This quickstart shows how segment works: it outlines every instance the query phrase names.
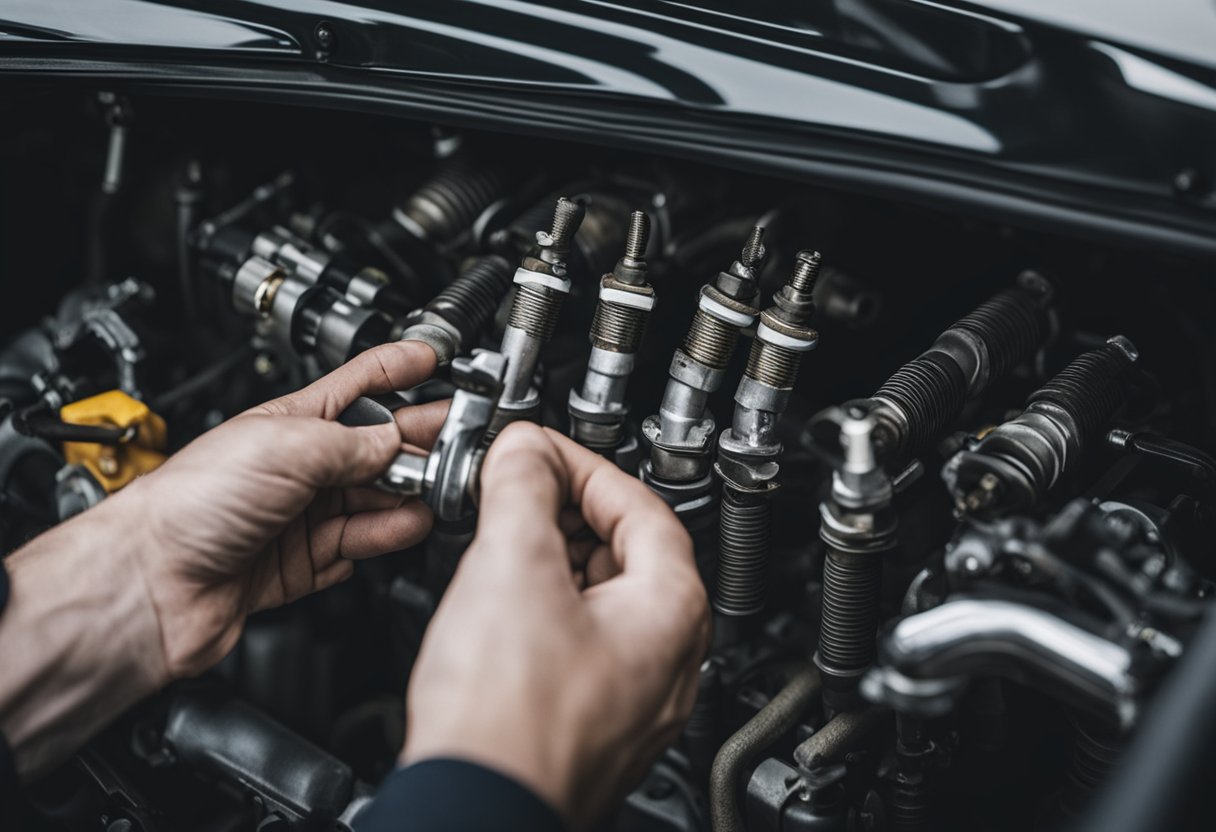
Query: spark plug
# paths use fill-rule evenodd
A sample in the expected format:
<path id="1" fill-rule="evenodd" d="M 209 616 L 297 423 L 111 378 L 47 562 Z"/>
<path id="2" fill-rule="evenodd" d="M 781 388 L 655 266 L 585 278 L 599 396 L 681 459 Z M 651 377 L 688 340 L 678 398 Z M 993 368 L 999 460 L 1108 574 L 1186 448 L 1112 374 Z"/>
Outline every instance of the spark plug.
<path id="1" fill-rule="evenodd" d="M 399 336 L 399 340 L 417 340 L 429 344 L 435 352 L 440 366 L 448 365 L 456 355 L 464 353 L 473 347 L 478 336 L 493 317 L 501 300 L 511 286 L 511 270 L 508 261 L 500 256 L 492 255 L 475 258 L 462 274 L 422 308 L 407 316 L 401 325 L 403 329 Z"/>
<path id="2" fill-rule="evenodd" d="M 758 290 L 757 275 L 766 252 L 762 243 L 764 228 L 754 226 L 739 258 L 701 289 L 697 310 L 683 344 L 674 354 L 659 414 L 646 417 L 642 430 L 651 447 L 650 458 L 642 462 L 641 478 L 680 513 L 691 512 L 709 504 L 712 487 L 710 468 L 710 448 L 716 425 L 707 410 L 708 397 L 719 388 L 741 331 L 755 323 L 759 310 L 753 306 Z"/>
<path id="3" fill-rule="evenodd" d="M 1027 407 L 1019 416 L 996 427 L 968 448 L 958 452 L 947 463 L 942 472 L 960 514 L 991 516 L 1023 510 L 1037 504 L 1077 461 L 1090 441 L 1099 434 L 1125 400 L 1125 380 L 1139 353 L 1128 338 L 1116 335 L 1100 348 L 1082 354 L 1029 398 Z"/>
<path id="4" fill-rule="evenodd" d="M 574 238 L 585 215 L 585 206 L 562 196 L 557 202 L 550 230 L 536 232 L 537 247 L 532 254 L 524 258 L 514 276 L 516 291 L 500 351 L 508 360 L 503 392 L 489 435 L 493 437 L 510 422 L 525 419 L 535 420 L 539 409 L 540 397 L 533 380 L 542 347 L 551 337 L 556 327 L 562 303 L 571 290 L 567 261 Z"/>
<path id="5" fill-rule="evenodd" d="M 818 333 L 808 325 L 815 308 L 812 296 L 822 257 L 818 251 L 800 251 L 797 256 L 792 277 L 775 295 L 773 305 L 761 313 L 756 336 L 752 343 L 745 375 L 736 389 L 733 424 L 719 435 L 716 471 L 723 485 L 719 522 L 719 557 L 714 609 L 724 616 L 749 616 L 763 608 L 767 586 L 772 497 L 778 487 L 778 459 L 782 447 L 776 435 L 777 424 L 788 403 L 804 354 L 818 346 Z"/>
<path id="6" fill-rule="evenodd" d="M 635 367 L 636 357 L 649 315 L 657 303 L 654 289 L 647 281 L 645 254 L 650 231 L 648 215 L 642 211 L 632 211 L 624 254 L 611 273 L 603 275 L 600 283 L 599 298 L 590 333 L 592 347 L 587 369 L 581 390 L 571 389 L 568 406 L 571 420 L 571 436 L 582 445 L 601 453 L 612 453 L 625 441 L 625 419 L 629 410 L 625 395 L 629 377 Z"/>
<path id="7" fill-rule="evenodd" d="M 845 454 L 833 476 L 830 498 L 820 506 L 821 521 L 820 536 L 827 547 L 824 565 L 821 624 L 818 648 L 813 659 L 823 677 L 823 704 L 827 719 L 860 704 L 856 691 L 859 678 L 874 663 L 882 562 L 882 555 L 895 547 L 897 540 L 897 516 L 892 507 L 893 484 L 878 461 L 874 440 L 877 425 L 873 418 L 855 410 L 847 411 L 840 425 L 840 442 Z"/>
<path id="8" fill-rule="evenodd" d="M 876 422 L 874 440 L 879 456 L 887 460 L 896 460 L 919 453 L 957 419 L 967 401 L 982 395 L 989 383 L 1033 355 L 1049 332 L 1047 307 L 1053 293 L 1050 285 L 1039 273 L 1023 272 L 1014 286 L 1000 292 L 942 333 L 927 352 L 912 360 L 893 374 L 870 399 L 850 402 L 849 407 L 859 407 L 870 413 Z"/>

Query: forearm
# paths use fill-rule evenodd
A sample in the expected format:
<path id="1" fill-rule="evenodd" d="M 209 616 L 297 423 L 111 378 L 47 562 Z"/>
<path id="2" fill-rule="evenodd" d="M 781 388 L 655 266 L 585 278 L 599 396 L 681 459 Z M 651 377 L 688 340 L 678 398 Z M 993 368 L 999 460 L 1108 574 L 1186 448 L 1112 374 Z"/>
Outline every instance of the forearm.
<path id="1" fill-rule="evenodd" d="M 11 582 L 11 597 L 0 621 L 0 728 L 12 746 L 19 773 L 27 780 L 47 771 L 129 706 L 167 682 L 159 624 L 134 553 L 140 518 L 129 518 L 117 501 L 108 501 L 37 538 L 5 561 Z"/>

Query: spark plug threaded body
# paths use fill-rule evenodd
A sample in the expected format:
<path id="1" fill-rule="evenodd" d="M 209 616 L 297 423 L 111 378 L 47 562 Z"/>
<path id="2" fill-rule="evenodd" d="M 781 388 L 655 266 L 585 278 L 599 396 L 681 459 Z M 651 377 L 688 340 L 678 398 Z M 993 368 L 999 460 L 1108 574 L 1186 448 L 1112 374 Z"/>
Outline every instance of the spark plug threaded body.
<path id="1" fill-rule="evenodd" d="M 778 487 L 780 443 L 776 437 L 776 428 L 796 379 L 802 355 L 817 345 L 818 334 L 807 325 L 814 311 L 812 294 L 821 259 L 819 252 L 800 251 L 791 277 L 775 296 L 773 305 L 760 313 L 760 323 L 751 347 L 747 369 L 736 391 L 732 425 L 718 437 L 718 460 L 715 468 L 723 484 L 719 526 L 719 561 L 713 604 L 719 615 L 748 616 L 761 612 L 766 601 L 770 552 L 771 499 Z"/>
<path id="2" fill-rule="evenodd" d="M 643 433 L 651 445 L 650 458 L 642 464 L 642 477 L 653 489 L 662 494 L 679 492 L 678 500 L 687 500 L 686 485 L 694 483 L 706 494 L 713 484 L 709 475 L 711 448 L 715 426 L 707 408 L 709 396 L 719 388 L 742 329 L 754 324 L 759 311 L 752 305 L 758 290 L 757 273 L 764 257 L 763 228 L 753 227 L 739 258 L 701 289 L 697 309 L 681 348 L 676 350 L 669 369 L 669 378 L 658 414 L 648 417 L 643 424 Z M 702 494 L 695 499 L 699 504 L 704 502 Z"/>
<path id="3" fill-rule="evenodd" d="M 509 359 L 498 409 L 488 435 L 492 438 L 508 423 L 521 419 L 534 419 L 539 407 L 539 393 L 533 385 L 533 379 L 540 357 L 540 350 L 555 332 L 562 304 L 571 288 L 566 259 L 585 213 L 584 205 L 563 196 L 557 200 L 549 230 L 536 232 L 537 245 L 532 254 L 524 258 L 514 276 L 516 289 L 500 351 Z"/>
<path id="4" fill-rule="evenodd" d="M 625 421 L 628 411 L 626 389 L 644 333 L 647 319 L 656 302 L 655 290 L 647 281 L 647 266 L 644 256 L 649 233 L 649 216 L 640 210 L 631 213 L 624 254 L 612 271 L 601 278 L 599 296 L 590 332 L 592 349 L 582 387 L 570 391 L 568 407 L 571 419 L 571 436 L 585 446 L 602 453 L 613 451 L 625 441 Z"/>

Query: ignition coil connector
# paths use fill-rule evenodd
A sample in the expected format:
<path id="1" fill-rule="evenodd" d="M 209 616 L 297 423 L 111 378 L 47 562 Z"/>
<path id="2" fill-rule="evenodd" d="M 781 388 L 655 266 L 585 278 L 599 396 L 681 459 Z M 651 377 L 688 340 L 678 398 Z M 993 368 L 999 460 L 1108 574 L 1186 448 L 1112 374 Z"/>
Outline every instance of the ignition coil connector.
<path id="1" fill-rule="evenodd" d="M 532 254 L 524 258 L 514 276 L 516 291 L 500 350 L 508 362 L 503 392 L 490 433 L 492 437 L 509 423 L 523 419 L 536 419 L 541 396 L 533 383 L 541 349 L 555 331 L 562 304 L 572 288 L 566 261 L 575 237 L 585 215 L 585 207 L 579 203 L 561 196 L 557 202 L 550 230 L 536 232 L 537 247 Z"/>
<path id="2" fill-rule="evenodd" d="M 758 290 L 757 274 L 766 253 L 762 242 L 765 229 L 754 226 L 738 260 L 701 289 L 697 310 L 683 345 L 674 354 L 659 414 L 646 417 L 642 430 L 651 447 L 650 458 L 642 462 L 641 478 L 680 510 L 691 510 L 706 503 L 712 484 L 710 469 L 710 447 L 715 431 L 714 419 L 707 411 L 708 397 L 721 386 L 724 373 L 736 346 L 740 330 L 753 326 L 760 311 L 753 306 Z"/>
<path id="3" fill-rule="evenodd" d="M 440 366 L 449 365 L 454 357 L 472 348 L 479 334 L 492 318 L 499 304 L 511 285 L 511 268 L 507 260 L 497 255 L 490 255 L 474 259 L 461 275 L 423 307 L 408 315 L 402 323 L 401 340 L 418 340 L 428 344 L 435 352 Z"/>
<path id="4" fill-rule="evenodd" d="M 824 683 L 823 701 L 825 714 L 829 719 L 838 712 L 850 710 L 859 704 L 856 691 L 859 678 L 874 663 L 876 634 L 879 621 L 879 596 L 883 554 L 893 549 L 897 542 L 897 516 L 892 507 L 893 488 L 891 480 L 879 464 L 874 443 L 876 424 L 873 418 L 852 411 L 841 422 L 840 440 L 845 454 L 839 468 L 834 472 L 830 498 L 821 505 L 820 537 L 827 546 L 824 565 L 821 627 L 818 649 L 814 657 Z"/>
<path id="5" fill-rule="evenodd" d="M 569 398 L 572 437 L 584 446 L 601 453 L 611 453 L 625 441 L 625 419 L 629 409 L 625 394 L 649 315 L 657 303 L 654 288 L 647 281 L 646 249 L 649 237 L 650 219 L 644 211 L 632 211 L 624 254 L 611 273 L 603 275 L 600 283 L 599 298 L 590 333 L 592 350 L 581 390 L 572 389 Z"/>
<path id="6" fill-rule="evenodd" d="M 1034 354 L 1049 332 L 1047 307 L 1053 294 L 1049 282 L 1035 271 L 1021 273 L 1015 286 L 1001 291 L 941 334 L 928 351 L 903 366 L 885 382 L 871 398 L 848 403 L 870 412 L 876 423 L 874 439 L 877 452 L 884 461 L 898 460 L 919 453 L 958 418 L 966 402 L 982 394 L 991 382 Z"/>
<path id="7" fill-rule="evenodd" d="M 745 373 L 736 390 L 733 424 L 719 435 L 716 471 L 723 485 L 719 525 L 719 557 L 714 610 L 728 616 L 751 616 L 762 609 L 766 595 L 772 496 L 778 487 L 778 457 L 782 447 L 775 432 L 795 383 L 803 354 L 817 347 L 818 333 L 807 325 L 815 311 L 812 295 L 822 259 L 818 251 L 802 251 L 797 254 L 793 275 L 774 297 L 773 305 L 762 312 Z"/>
<path id="8" fill-rule="evenodd" d="M 507 185 L 510 179 L 501 169 L 479 163 L 464 155 L 459 155 L 443 161 L 433 175 L 425 181 L 399 206 L 392 210 L 392 220 L 414 238 L 421 241 L 445 245 L 471 229 L 474 223 L 483 212 L 507 193 Z"/>
<path id="9" fill-rule="evenodd" d="M 1102 347 L 1082 354 L 1029 398 L 1027 407 L 1019 416 L 996 427 L 971 446 L 955 454 L 943 468 L 943 477 L 954 497 L 958 513 L 991 516 L 1024 510 L 1038 503 L 1074 464 L 1090 441 L 1100 433 L 1124 401 L 1126 377 L 1138 356 L 1135 346 L 1124 336 L 1114 336 Z"/>

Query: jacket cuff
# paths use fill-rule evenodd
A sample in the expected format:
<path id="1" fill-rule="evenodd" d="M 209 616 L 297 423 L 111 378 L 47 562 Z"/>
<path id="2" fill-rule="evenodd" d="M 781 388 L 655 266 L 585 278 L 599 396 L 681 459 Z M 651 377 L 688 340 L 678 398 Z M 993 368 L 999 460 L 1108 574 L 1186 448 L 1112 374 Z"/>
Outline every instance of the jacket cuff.
<path id="1" fill-rule="evenodd" d="M 369 809 L 355 820 L 356 832 L 514 832 L 564 832 L 564 825 L 554 810 L 530 790 L 509 777 L 474 763 L 453 759 L 432 759 L 418 762 L 397 770 L 384 781 Z"/>

